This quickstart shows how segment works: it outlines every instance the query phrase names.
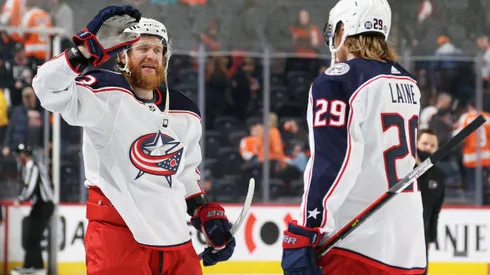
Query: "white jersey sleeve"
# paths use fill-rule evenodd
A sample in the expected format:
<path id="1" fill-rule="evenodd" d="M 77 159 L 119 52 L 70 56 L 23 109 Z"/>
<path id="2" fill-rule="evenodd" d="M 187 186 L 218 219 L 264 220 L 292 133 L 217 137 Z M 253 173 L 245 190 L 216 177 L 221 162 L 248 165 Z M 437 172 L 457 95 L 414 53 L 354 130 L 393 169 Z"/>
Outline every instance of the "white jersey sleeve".
<path id="1" fill-rule="evenodd" d="M 96 82 L 95 78 L 89 75 L 82 77 L 78 77 L 80 74 L 73 70 L 68 63 L 66 53 L 63 53 L 47 62 L 39 68 L 36 76 L 33 81 L 33 88 L 43 107 L 49 111 L 56 113 L 60 113 L 65 120 L 71 125 L 76 126 L 94 126 L 99 123 L 108 105 L 107 103 L 108 99 L 114 93 L 97 93 L 90 89 L 91 82 Z"/>

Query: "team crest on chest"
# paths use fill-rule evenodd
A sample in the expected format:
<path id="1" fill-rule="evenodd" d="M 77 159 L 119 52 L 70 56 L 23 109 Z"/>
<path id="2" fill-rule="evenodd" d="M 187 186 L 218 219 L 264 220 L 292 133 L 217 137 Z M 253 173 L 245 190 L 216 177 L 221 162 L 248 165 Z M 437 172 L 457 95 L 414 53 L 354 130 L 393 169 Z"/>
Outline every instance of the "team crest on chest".
<path id="1" fill-rule="evenodd" d="M 154 133 L 144 135 L 136 139 L 132 144 L 130 148 L 130 159 L 132 163 L 139 171 L 135 179 L 137 179 L 145 174 L 145 173 L 158 176 L 164 176 L 171 187 L 172 185 L 172 176 L 175 175 L 179 167 L 183 152 L 183 148 L 180 142 L 169 136 L 160 132 Z"/>

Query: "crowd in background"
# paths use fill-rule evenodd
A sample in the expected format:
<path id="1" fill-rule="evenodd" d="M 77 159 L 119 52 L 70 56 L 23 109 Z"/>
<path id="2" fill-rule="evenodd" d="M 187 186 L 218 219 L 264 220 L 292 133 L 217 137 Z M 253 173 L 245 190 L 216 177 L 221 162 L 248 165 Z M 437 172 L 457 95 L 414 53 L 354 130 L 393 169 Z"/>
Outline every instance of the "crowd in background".
<path id="1" fill-rule="evenodd" d="M 298 201 L 303 191 L 302 175 L 310 154 L 305 116 L 309 85 L 317 75 L 323 73 L 330 63 L 328 51 L 323 44 L 322 29 L 326 13 L 335 1 L 310 1 L 309 5 L 301 1 L 284 1 L 227 0 L 227 6 L 216 0 L 141 0 L 111 1 L 8 0 L 3 4 L 0 22 L 3 26 L 36 28 L 62 28 L 62 48 L 69 48 L 71 34 L 86 24 L 84 16 L 110 4 L 130 4 L 140 9 L 145 16 L 160 20 L 167 25 L 175 53 L 169 62 L 169 89 L 181 91 L 198 102 L 198 68 L 196 52 L 201 43 L 209 54 L 205 64 L 205 101 L 203 146 L 204 150 L 204 188 L 221 201 L 236 201 L 244 192 L 239 187 L 244 186 L 251 176 L 260 179 L 265 152 L 268 151 L 270 163 L 270 193 L 272 200 Z M 424 0 L 411 2 L 392 0 L 393 16 L 393 44 L 400 50 L 410 50 L 412 54 L 427 57 L 410 62 L 410 69 L 416 77 L 423 94 L 420 128 L 430 128 L 437 132 L 441 145 L 461 127 L 465 117 L 475 109 L 476 74 L 480 73 L 485 92 L 483 108 L 490 110 L 490 44 L 488 39 L 490 18 L 474 7 L 484 8 L 486 2 L 478 0 L 462 1 L 456 8 L 447 3 Z M 30 85 L 38 67 L 50 54 L 49 35 L 37 33 L 2 31 L 0 39 L 0 143 L 2 147 L 0 159 L 1 184 L 5 185 L 2 197 L 13 197 L 19 191 L 17 169 L 12 152 L 20 143 L 31 144 L 40 158 L 50 147 L 50 140 L 44 141 L 44 130 L 51 121 L 39 104 Z M 62 138 L 61 201 L 80 201 L 80 188 L 83 170 L 80 166 L 80 129 L 63 124 Z M 448 187 L 447 198 L 454 202 L 469 203 L 473 202 L 474 182 L 474 167 L 464 158 L 474 153 L 464 145 L 443 160 L 439 165 L 444 172 Z M 262 58 L 252 57 L 247 53 L 261 51 L 266 44 L 274 52 L 287 52 L 289 57 L 275 56 L 271 59 L 270 100 L 270 120 L 263 124 L 263 99 L 264 85 Z M 473 59 L 476 54 L 481 54 L 483 60 L 480 72 L 475 72 Z M 458 20 L 462 15 L 452 12 L 457 8 L 460 12 L 473 14 L 472 19 Z M 490 166 L 490 148 L 489 155 L 483 154 L 482 164 Z M 264 129 L 268 129 L 268 149 L 264 145 Z M 482 19 L 477 27 L 471 24 L 476 17 Z M 111 70 L 113 65 L 110 61 L 104 67 Z M 488 191 L 488 180 L 483 180 Z"/>

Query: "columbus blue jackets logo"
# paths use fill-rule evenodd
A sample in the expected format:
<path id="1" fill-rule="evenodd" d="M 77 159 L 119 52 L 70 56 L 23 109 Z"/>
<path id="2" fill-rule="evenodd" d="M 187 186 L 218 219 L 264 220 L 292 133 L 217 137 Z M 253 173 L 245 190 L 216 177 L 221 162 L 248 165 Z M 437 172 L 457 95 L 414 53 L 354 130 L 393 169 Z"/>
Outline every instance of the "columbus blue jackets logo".
<path id="1" fill-rule="evenodd" d="M 137 179 L 146 173 L 151 175 L 164 176 L 171 187 L 172 185 L 172 176 L 175 175 L 179 167 L 183 152 L 183 149 L 180 142 L 176 141 L 171 137 L 160 132 L 143 135 L 132 143 L 130 150 L 130 159 L 133 164 L 139 171 L 135 179 Z"/>

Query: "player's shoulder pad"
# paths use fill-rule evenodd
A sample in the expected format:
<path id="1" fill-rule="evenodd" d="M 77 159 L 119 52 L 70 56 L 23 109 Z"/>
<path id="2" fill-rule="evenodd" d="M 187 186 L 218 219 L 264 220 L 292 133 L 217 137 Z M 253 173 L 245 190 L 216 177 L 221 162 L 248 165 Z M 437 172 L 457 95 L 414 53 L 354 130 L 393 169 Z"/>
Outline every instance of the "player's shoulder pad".
<path id="1" fill-rule="evenodd" d="M 201 114 L 199 109 L 195 102 L 184 94 L 179 91 L 174 90 L 170 89 L 170 110 L 188 112 L 196 114 L 199 118 L 201 118 Z M 162 94 L 163 98 L 162 102 L 164 103 L 166 94 L 162 88 Z"/>
<path id="2" fill-rule="evenodd" d="M 340 83 L 351 82 L 355 76 L 355 66 L 346 62 L 340 62 L 333 65 L 327 69 L 316 78 L 312 86 L 330 86 L 334 83 Z"/>
<path id="3" fill-rule="evenodd" d="M 329 82 L 351 82 L 355 79 L 356 71 L 356 64 L 352 64 L 352 63 L 348 61 L 346 62 L 340 62 L 335 64 L 327 69 L 320 75 L 319 80 L 324 83 L 326 79 L 328 83 Z"/>
<path id="4" fill-rule="evenodd" d="M 314 97 L 316 96 L 342 98 L 348 99 L 349 95 L 355 90 L 355 84 L 358 80 L 356 64 L 352 64 L 352 63 L 348 61 L 346 62 L 340 62 L 335 64 L 327 69 L 316 78 L 312 85 L 312 94 Z"/>
<path id="5" fill-rule="evenodd" d="M 325 70 L 324 74 L 328 76 L 341 76 L 347 74 L 351 69 L 350 65 L 348 63 L 340 62 L 341 63 L 337 63 Z"/>
<path id="6" fill-rule="evenodd" d="M 76 78 L 77 85 L 87 86 L 94 90 L 112 87 L 122 88 L 126 90 L 131 91 L 131 87 L 125 77 L 120 73 L 112 71 L 101 69 L 94 69 L 88 71 Z"/>

